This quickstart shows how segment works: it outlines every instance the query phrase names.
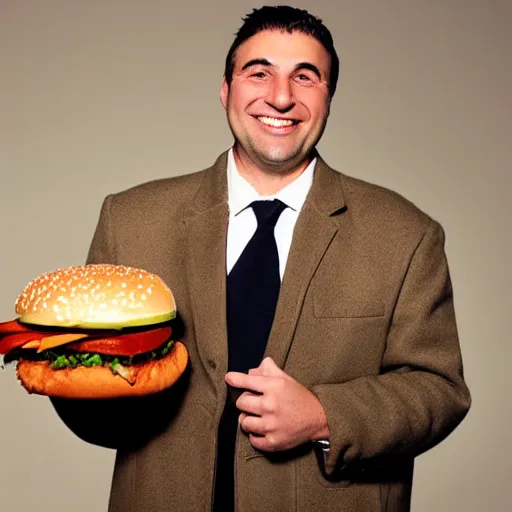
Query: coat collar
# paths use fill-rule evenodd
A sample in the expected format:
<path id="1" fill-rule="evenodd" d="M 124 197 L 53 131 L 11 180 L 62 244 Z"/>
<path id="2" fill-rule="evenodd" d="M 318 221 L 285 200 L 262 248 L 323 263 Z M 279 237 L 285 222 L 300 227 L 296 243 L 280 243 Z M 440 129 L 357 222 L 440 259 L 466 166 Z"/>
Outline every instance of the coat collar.
<path id="1" fill-rule="evenodd" d="M 205 170 L 199 187 L 191 203 L 191 214 L 201 215 L 203 213 L 220 206 L 227 206 L 228 194 L 226 169 L 227 165 L 228 150 L 220 155 L 212 166 Z"/>
<path id="2" fill-rule="evenodd" d="M 345 207 L 345 200 L 340 180 L 341 174 L 330 168 L 321 157 L 317 155 L 317 161 L 313 183 L 306 201 L 320 213 L 327 216 L 337 213 Z M 191 204 L 191 212 L 199 214 L 228 202 L 228 192 L 226 171 L 228 155 L 228 150 L 220 155 L 212 166 L 205 170 L 203 178 Z"/>

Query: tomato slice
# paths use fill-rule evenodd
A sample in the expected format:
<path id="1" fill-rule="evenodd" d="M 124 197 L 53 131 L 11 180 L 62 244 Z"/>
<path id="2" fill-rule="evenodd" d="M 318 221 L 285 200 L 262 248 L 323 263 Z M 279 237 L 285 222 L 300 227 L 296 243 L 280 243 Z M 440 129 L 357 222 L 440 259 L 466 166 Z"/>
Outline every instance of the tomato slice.
<path id="1" fill-rule="evenodd" d="M 113 335 L 107 337 L 76 342 L 66 345 L 67 349 L 82 353 L 86 352 L 129 357 L 151 351 L 156 349 L 170 339 L 173 329 L 169 326 L 144 331 L 126 334 Z"/>
<path id="2" fill-rule="evenodd" d="M 29 332 L 20 332 L 12 334 L 7 335 L 0 339 L 0 354 L 8 354 L 12 350 L 20 347 L 31 341 L 40 340 L 49 335 L 46 333 L 34 331 Z"/>
<path id="3" fill-rule="evenodd" d="M 9 321 L 0 323 L 0 336 L 4 334 L 18 333 L 31 332 L 40 332 L 34 330 L 27 326 L 22 324 L 16 319 Z"/>
<path id="4" fill-rule="evenodd" d="M 46 348 L 52 348 L 74 340 L 89 337 L 89 334 L 81 334 L 53 332 L 43 329 L 32 328 L 20 323 L 17 319 L 16 320 L 0 323 L 0 354 L 7 354 L 12 350 L 21 347 L 27 343 L 39 341 L 43 343 L 43 350 Z M 45 347 L 44 339 L 47 339 L 46 345 L 50 345 Z"/>

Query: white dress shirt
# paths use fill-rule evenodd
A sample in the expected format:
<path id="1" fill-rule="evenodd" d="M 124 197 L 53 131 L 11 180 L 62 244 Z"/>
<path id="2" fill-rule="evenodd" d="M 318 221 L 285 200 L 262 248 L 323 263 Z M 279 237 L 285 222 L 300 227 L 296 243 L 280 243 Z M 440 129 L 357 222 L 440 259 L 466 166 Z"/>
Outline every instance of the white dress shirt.
<path id="1" fill-rule="evenodd" d="M 228 151 L 227 175 L 229 214 L 229 221 L 227 235 L 227 244 L 226 261 L 227 275 L 230 272 L 257 228 L 257 221 L 253 209 L 248 207 L 254 200 L 268 200 L 279 199 L 287 206 L 278 219 L 274 232 L 278 251 L 281 280 L 283 277 L 292 240 L 294 227 L 307 195 L 312 185 L 316 159 L 315 157 L 302 174 L 280 191 L 272 196 L 260 196 L 253 186 L 238 173 L 233 153 L 233 147 Z"/>

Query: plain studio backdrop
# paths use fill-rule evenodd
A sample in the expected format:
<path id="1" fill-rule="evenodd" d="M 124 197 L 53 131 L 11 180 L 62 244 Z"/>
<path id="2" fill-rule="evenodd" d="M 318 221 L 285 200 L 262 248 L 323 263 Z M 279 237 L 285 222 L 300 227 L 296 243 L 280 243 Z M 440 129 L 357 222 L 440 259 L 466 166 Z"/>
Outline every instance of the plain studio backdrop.
<path id="1" fill-rule="evenodd" d="M 321 17 L 332 31 L 341 62 L 340 79 L 320 151 L 330 165 L 348 174 L 389 187 L 408 197 L 445 227 L 466 378 L 473 394 L 473 406 L 466 420 L 445 442 L 417 459 L 412 511 L 511 511 L 512 433 L 510 386 L 511 247 L 510 220 L 511 173 L 512 9 L 507 0 L 317 0 L 295 2 Z M 196 171 L 210 165 L 232 140 L 218 96 L 225 55 L 244 14 L 262 3 L 233 0 L 180 2 L 168 0 L 0 0 L 0 233 L 0 321 L 14 318 L 14 300 L 28 281 L 41 273 L 84 261 L 104 196 L 147 180 Z M 46 397 L 28 395 L 17 382 L 13 365 L 0 372 L 0 509 L 5 512 L 97 512 L 106 511 L 115 452 L 81 442 L 59 420 Z M 126 412 L 126 430 L 138 420 Z"/>

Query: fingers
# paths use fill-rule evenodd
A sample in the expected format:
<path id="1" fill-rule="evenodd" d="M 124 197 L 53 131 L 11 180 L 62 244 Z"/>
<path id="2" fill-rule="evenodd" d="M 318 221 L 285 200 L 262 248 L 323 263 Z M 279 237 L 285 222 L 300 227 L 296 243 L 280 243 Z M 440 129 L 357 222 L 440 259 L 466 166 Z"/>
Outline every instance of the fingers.
<path id="1" fill-rule="evenodd" d="M 248 435 L 250 442 L 255 449 L 274 452 L 290 449 L 314 438 L 318 438 L 319 429 L 327 424 L 323 407 L 315 396 L 306 388 L 292 377 L 279 368 L 271 358 L 265 358 L 257 368 L 249 370 L 248 374 L 236 372 L 229 372 L 225 378 L 228 385 L 235 389 L 239 389 L 243 391 L 236 401 L 236 406 L 241 412 L 239 416 L 239 422 L 241 430 Z M 319 427 L 319 417 L 323 418 Z M 321 437 L 326 438 L 322 432 Z"/>
<path id="2" fill-rule="evenodd" d="M 244 392 L 237 401 L 236 407 L 242 411 L 239 416 L 239 424 L 242 431 L 248 435 L 251 443 L 254 448 L 266 451 L 276 451 L 280 446 L 275 442 L 276 438 L 277 418 L 273 413 L 275 408 L 275 400 L 264 395 L 255 395 L 248 392 Z"/>
<path id="3" fill-rule="evenodd" d="M 255 449 L 266 452 L 275 452 L 284 449 L 280 447 L 280 445 L 276 442 L 272 436 L 262 436 L 254 434 L 249 434 L 249 439 L 251 444 Z"/>
<path id="4" fill-rule="evenodd" d="M 272 358 L 266 357 L 257 368 L 249 369 L 248 373 L 234 372 L 228 372 L 225 377 L 225 381 L 230 385 L 234 387 L 247 389 L 255 392 L 262 393 L 267 389 L 266 378 L 270 383 L 271 381 L 270 377 L 290 378 L 287 374 L 276 365 Z"/>
<path id="5" fill-rule="evenodd" d="M 270 431 L 266 422 L 262 420 L 262 418 L 241 413 L 239 417 L 239 424 L 242 431 L 246 433 L 252 446 L 256 449 L 269 452 L 277 451 L 281 449 L 274 432 Z"/>
<path id="6" fill-rule="evenodd" d="M 236 407 L 241 411 L 250 414 L 254 415 L 261 416 L 263 412 L 263 395 L 257 395 L 248 392 L 244 392 L 238 399 L 236 402 Z"/>
<path id="7" fill-rule="evenodd" d="M 251 435 L 255 434 L 259 436 L 264 436 L 267 432 L 268 429 L 266 428 L 265 423 L 260 417 L 256 416 L 249 415 L 242 412 L 239 417 L 239 424 L 242 430 L 246 433 Z"/>
<path id="8" fill-rule="evenodd" d="M 225 382 L 232 387 L 245 389 L 253 392 L 260 393 L 264 393 L 268 387 L 267 376 L 247 374 L 238 372 L 228 372 L 225 377 Z"/>

